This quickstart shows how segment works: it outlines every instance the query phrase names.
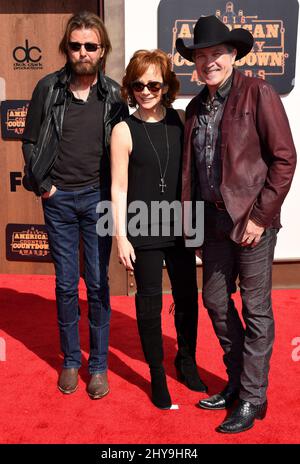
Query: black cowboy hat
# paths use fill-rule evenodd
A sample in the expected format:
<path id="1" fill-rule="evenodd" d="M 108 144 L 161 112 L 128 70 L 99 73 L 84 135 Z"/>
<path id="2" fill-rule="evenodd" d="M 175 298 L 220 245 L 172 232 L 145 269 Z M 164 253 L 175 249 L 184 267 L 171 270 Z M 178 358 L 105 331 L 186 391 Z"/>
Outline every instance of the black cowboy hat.
<path id="1" fill-rule="evenodd" d="M 176 49 L 183 57 L 192 62 L 194 61 L 193 55 L 194 50 L 213 46 L 224 43 L 232 45 L 233 47 L 237 49 L 237 53 L 236 60 L 238 60 L 249 53 L 253 45 L 253 36 L 248 30 L 241 28 L 234 29 L 230 31 L 227 26 L 213 15 L 209 16 L 204 16 L 199 18 L 194 29 L 194 45 L 189 47 L 185 46 L 183 39 L 179 38 L 176 41 Z"/>

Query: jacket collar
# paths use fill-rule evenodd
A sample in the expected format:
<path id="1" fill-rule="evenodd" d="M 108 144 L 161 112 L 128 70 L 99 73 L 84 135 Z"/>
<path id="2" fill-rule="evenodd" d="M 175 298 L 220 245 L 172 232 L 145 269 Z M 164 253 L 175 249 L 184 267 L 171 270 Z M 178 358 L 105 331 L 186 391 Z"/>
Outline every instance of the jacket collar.
<path id="1" fill-rule="evenodd" d="M 66 62 L 65 66 L 58 71 L 58 75 L 57 86 L 67 88 L 71 78 L 71 68 L 68 62 L 67 64 Z M 99 93 L 101 97 L 105 97 L 105 96 L 108 92 L 108 87 L 103 73 L 100 66 L 99 66 L 98 70 L 97 87 Z"/>
<path id="2" fill-rule="evenodd" d="M 222 120 L 225 120 L 234 116 L 239 97 L 241 93 L 242 89 L 244 85 L 245 77 L 242 73 L 234 69 L 233 73 L 233 77 L 231 89 L 230 91 Z"/>
<path id="3" fill-rule="evenodd" d="M 246 78 L 244 74 L 239 71 L 235 69 L 233 71 L 233 77 L 231 90 L 229 94 L 229 98 L 234 97 L 240 94 Z"/>
<path id="4" fill-rule="evenodd" d="M 244 82 L 246 78 L 242 73 L 234 69 L 233 73 L 233 77 L 231 89 L 229 93 L 227 102 L 225 106 L 221 124 L 222 139 L 221 148 L 221 160 L 225 157 L 226 150 L 227 148 L 228 138 L 230 134 L 230 130 L 232 121 L 236 113 L 238 103 L 241 93 Z"/>

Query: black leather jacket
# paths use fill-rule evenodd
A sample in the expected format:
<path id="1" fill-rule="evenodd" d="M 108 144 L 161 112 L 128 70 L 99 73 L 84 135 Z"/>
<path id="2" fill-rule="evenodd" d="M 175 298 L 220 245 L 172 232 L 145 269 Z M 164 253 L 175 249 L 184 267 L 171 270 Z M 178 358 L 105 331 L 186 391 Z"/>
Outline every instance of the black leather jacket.
<path id="1" fill-rule="evenodd" d="M 51 189 L 51 179 L 49 175 L 57 157 L 60 138 L 61 137 L 64 114 L 71 101 L 71 94 L 68 89 L 68 85 L 71 75 L 68 64 L 64 68 L 46 76 L 39 81 L 33 92 L 27 115 L 22 147 L 25 164 L 25 173 L 24 184 L 27 189 L 35 192 L 38 196 Z M 104 101 L 104 150 L 109 154 L 110 137 L 113 126 L 128 116 L 128 106 L 120 99 L 119 84 L 106 76 L 99 70 L 97 86 L 99 95 Z"/>

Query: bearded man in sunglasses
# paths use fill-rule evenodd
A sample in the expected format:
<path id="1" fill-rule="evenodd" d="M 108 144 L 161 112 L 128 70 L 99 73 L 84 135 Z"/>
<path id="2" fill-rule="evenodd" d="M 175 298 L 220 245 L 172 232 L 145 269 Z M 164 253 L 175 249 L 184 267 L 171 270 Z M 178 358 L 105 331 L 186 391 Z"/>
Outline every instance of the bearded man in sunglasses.
<path id="1" fill-rule="evenodd" d="M 121 101 L 118 84 L 104 75 L 106 59 L 111 49 L 110 41 L 102 20 L 91 12 L 80 12 L 69 19 L 59 49 L 68 61 L 62 69 L 44 77 L 34 90 L 28 112 L 23 139 L 23 151 L 25 162 L 25 183 L 37 196 L 41 196 L 51 253 L 56 273 L 56 298 L 61 348 L 64 355 L 63 368 L 58 381 L 58 388 L 62 393 L 71 394 L 78 388 L 78 371 L 81 366 L 81 355 L 78 326 L 80 315 L 78 300 L 79 260 L 79 239 L 81 235 L 84 248 L 84 279 L 87 287 L 90 340 L 90 350 L 88 364 L 91 377 L 87 389 L 89 396 L 94 399 L 103 398 L 109 391 L 107 372 L 107 363 L 110 317 L 109 287 L 107 274 L 111 247 L 111 236 L 97 236 L 96 225 L 99 215 L 96 211 L 97 203 L 109 199 L 110 191 L 109 143 L 112 127 L 128 115 L 127 106 Z"/>

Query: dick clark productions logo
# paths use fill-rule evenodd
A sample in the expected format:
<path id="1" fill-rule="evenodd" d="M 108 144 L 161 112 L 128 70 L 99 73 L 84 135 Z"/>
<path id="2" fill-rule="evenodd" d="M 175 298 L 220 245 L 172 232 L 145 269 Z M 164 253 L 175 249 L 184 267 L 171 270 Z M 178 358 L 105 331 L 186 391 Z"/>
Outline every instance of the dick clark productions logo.
<path id="1" fill-rule="evenodd" d="M 13 57 L 15 61 L 14 66 L 14 70 L 22 70 L 43 69 L 43 66 L 41 62 L 42 56 L 42 51 L 38 46 L 29 44 L 29 40 L 25 38 L 25 46 L 21 45 L 17 46 L 13 51 Z"/>

